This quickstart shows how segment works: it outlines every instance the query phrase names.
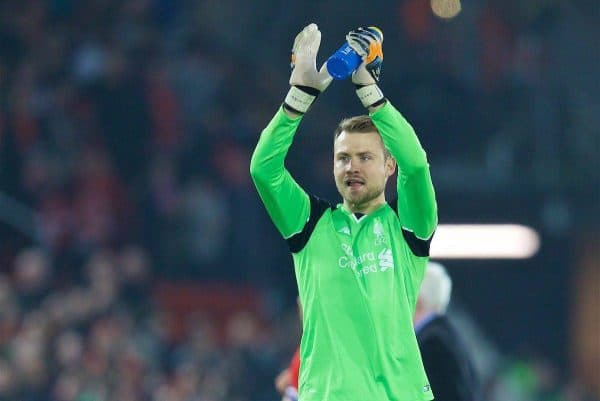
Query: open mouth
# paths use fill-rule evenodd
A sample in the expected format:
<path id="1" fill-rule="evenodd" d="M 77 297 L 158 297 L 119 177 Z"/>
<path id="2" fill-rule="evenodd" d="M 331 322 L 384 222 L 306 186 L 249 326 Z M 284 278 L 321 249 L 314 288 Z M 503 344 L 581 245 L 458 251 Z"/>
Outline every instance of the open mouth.
<path id="1" fill-rule="evenodd" d="M 352 179 L 346 179 L 345 182 L 346 186 L 352 188 L 357 188 L 361 187 L 365 184 L 364 180 L 359 179 L 355 178 L 350 178 Z"/>

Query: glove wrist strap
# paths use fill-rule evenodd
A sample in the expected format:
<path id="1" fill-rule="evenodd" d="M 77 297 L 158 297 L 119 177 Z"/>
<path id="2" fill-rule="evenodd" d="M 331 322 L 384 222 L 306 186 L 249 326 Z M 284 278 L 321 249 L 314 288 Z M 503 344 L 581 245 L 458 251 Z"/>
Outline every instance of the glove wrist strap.
<path id="1" fill-rule="evenodd" d="M 363 106 L 367 108 L 376 106 L 384 102 L 385 98 L 381 90 L 377 84 L 372 84 L 365 86 L 359 87 L 356 89 L 356 93 Z"/>
<path id="2" fill-rule="evenodd" d="M 319 92 L 315 88 L 292 86 L 286 96 L 284 102 L 284 106 L 292 111 L 303 114 L 306 113 L 318 95 Z"/>

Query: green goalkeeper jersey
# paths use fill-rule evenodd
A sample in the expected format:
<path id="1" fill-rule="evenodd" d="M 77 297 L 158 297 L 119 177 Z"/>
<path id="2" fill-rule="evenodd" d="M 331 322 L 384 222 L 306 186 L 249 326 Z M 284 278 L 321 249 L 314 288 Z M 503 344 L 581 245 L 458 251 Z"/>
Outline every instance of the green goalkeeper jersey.
<path id="1" fill-rule="evenodd" d="M 370 116 L 381 134 L 386 147 L 398 162 L 398 198 L 367 215 L 354 215 L 341 204 L 333 205 L 305 192 L 284 167 L 284 160 L 301 119 L 290 118 L 280 109 L 262 133 L 252 158 L 251 173 L 265 207 L 278 229 L 287 241 L 292 252 L 303 315 L 303 332 L 300 350 L 299 396 L 301 401 L 430 401 L 433 397 L 422 363 L 412 323 L 415 304 L 429 254 L 429 243 L 437 222 L 436 202 L 426 156 L 412 128 L 389 102 Z"/>

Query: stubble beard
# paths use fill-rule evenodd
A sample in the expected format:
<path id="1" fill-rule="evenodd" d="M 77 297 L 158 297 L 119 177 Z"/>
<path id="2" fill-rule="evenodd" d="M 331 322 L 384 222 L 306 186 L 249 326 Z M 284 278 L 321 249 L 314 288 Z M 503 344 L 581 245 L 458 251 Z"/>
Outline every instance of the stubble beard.
<path id="1" fill-rule="evenodd" d="M 378 198 L 382 194 L 384 190 L 384 186 L 373 188 L 368 190 L 362 194 L 358 194 L 353 197 L 351 188 L 346 188 L 345 196 L 343 192 L 342 195 L 345 201 L 350 207 L 353 212 L 358 211 L 364 210 L 369 206 L 370 202 Z"/>

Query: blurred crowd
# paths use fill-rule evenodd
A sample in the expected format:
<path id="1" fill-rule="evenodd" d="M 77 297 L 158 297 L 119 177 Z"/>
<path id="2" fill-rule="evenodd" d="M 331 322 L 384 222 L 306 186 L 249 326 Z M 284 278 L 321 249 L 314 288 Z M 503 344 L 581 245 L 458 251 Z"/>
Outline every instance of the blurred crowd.
<path id="1" fill-rule="evenodd" d="M 259 322 L 258 315 L 241 311 L 230 316 L 220 336 L 214 321 L 200 312 L 187 318 L 182 335 L 174 336 L 171 329 L 174 315 L 152 299 L 152 283 L 148 255 L 140 249 L 131 247 L 118 252 L 101 251 L 93 252 L 83 265 L 80 277 L 62 275 L 47 254 L 36 248 L 27 249 L 19 253 L 12 267 L 11 276 L 0 274 L 0 401 L 177 401 L 270 400 L 274 397 L 273 376 L 281 361 L 288 357 L 284 353 L 295 346 L 290 332 L 299 332 L 296 318 L 280 320 L 271 330 Z"/>
<path id="2" fill-rule="evenodd" d="M 27 248 L 18 253 L 8 273 L 0 274 L 0 401 L 278 401 L 274 386 L 275 376 L 291 357 L 300 335 L 300 323 L 295 308 L 273 308 L 276 298 L 265 299 L 256 310 L 241 310 L 228 314 L 222 328 L 205 310 L 186 315 L 180 334 L 173 331 L 175 314 L 156 294 L 151 262 L 147 253 L 137 247 L 127 247 L 118 252 L 105 250 L 92 252 L 84 262 L 78 276 L 64 274 L 45 251 L 37 248 Z M 468 344 L 479 370 L 486 401 L 598 401 L 576 380 L 566 380 L 549 360 L 539 355 L 524 355 L 514 359 L 501 354 L 481 333 L 460 307 L 455 305 L 450 312 L 450 317 Z"/>
<path id="3" fill-rule="evenodd" d="M 142 245 L 151 252 L 163 274 L 188 274 L 272 284 L 271 273 L 286 263 L 285 254 L 267 246 L 277 237 L 247 177 L 249 158 L 258 135 L 286 93 L 288 42 L 307 19 L 331 14 L 336 2 L 322 2 L 312 10 L 293 4 L 170 0 L 28 0 L 1 2 L 0 9 L 0 173 L 3 219 L 25 230 L 55 254 L 68 258 L 79 257 L 98 247 L 127 243 Z M 583 0 L 567 5 L 556 1 L 528 2 L 482 1 L 465 8 L 458 19 L 448 22 L 433 18 L 427 1 L 388 2 L 361 18 L 381 20 L 390 47 L 383 76 L 386 92 L 419 130 L 434 166 L 432 170 L 439 196 L 454 191 L 542 191 L 559 200 L 562 193 L 596 193 L 585 182 L 599 173 L 593 168 L 598 141 L 598 89 L 593 60 L 585 45 L 594 31 L 592 8 Z M 309 190 L 336 199 L 330 172 L 330 135 L 326 134 L 345 114 L 362 112 L 348 85 L 329 91 L 312 111 L 288 164 Z M 324 24 L 323 57 L 338 45 L 347 27 Z M 34 210 L 30 224 L 12 201 Z M 251 275 L 244 267 L 246 260 L 259 260 Z M 221 21 L 236 21 L 237 29 L 222 30 Z M 6 255 L 16 244 L 4 240 Z M 557 73 L 567 70 L 571 75 L 566 79 Z M 1 237 L 10 237 L 10 230 L 3 229 Z M 347 12 L 348 23 L 358 18 Z M 570 39 L 584 46 L 568 46 Z M 317 168 L 302 168 L 305 162 Z"/>
<path id="4" fill-rule="evenodd" d="M 95 248 L 130 243 L 143 244 L 159 262 L 166 274 L 198 272 L 203 276 L 223 276 L 222 264 L 231 266 L 226 272 L 227 277 L 245 279 L 240 256 L 246 249 L 265 250 L 258 237 L 252 234 L 256 226 L 268 228 L 257 199 L 251 188 L 247 171 L 250 148 L 265 117 L 253 119 L 248 104 L 259 107 L 243 90 L 249 85 L 238 82 L 252 79 L 247 75 L 233 73 L 234 60 L 221 54 L 205 33 L 194 29 L 197 17 L 180 27 L 185 9 L 176 2 L 124 1 L 26 1 L 1 3 L 0 40 L 3 44 L 0 65 L 2 92 L 0 122 L 1 178 L 4 193 L 33 209 L 35 213 L 29 234 L 58 256 L 68 260 L 84 256 Z M 236 98 L 227 97 L 236 87 Z"/>
<path id="5" fill-rule="evenodd" d="M 378 22 L 386 33 L 387 52 L 382 81 L 387 93 L 419 129 L 431 160 L 437 160 L 433 173 L 441 197 L 445 190 L 486 191 L 526 182 L 545 192 L 595 190 L 578 184 L 594 178 L 599 120 L 597 62 L 583 44 L 598 31 L 594 1 L 483 1 L 471 3 L 455 21 L 435 20 L 425 0 L 388 1 L 355 16 L 337 1 L 318 2 L 310 9 L 300 2 L 181 0 L 8 0 L 0 2 L 0 400 L 45 401 L 155 400 L 160 401 L 274 400 L 272 380 L 297 341 L 293 310 L 264 331 L 253 314 L 232 319 L 232 338 L 217 339 L 211 319 L 191 318 L 185 340 L 174 341 L 167 335 L 168 315 L 151 295 L 157 280 L 198 279 L 250 283 L 260 289 L 283 288 L 292 305 L 294 284 L 286 249 L 269 221 L 248 178 L 249 156 L 260 132 L 287 91 L 289 45 L 297 30 L 317 15 L 324 35 L 321 58 L 336 48 L 351 25 Z M 343 89 L 329 91 L 311 113 L 288 165 L 311 191 L 336 199 L 330 171 L 330 132 L 341 117 L 362 112 L 348 85 Z M 511 400 L 549 400 L 539 395 Z"/>

